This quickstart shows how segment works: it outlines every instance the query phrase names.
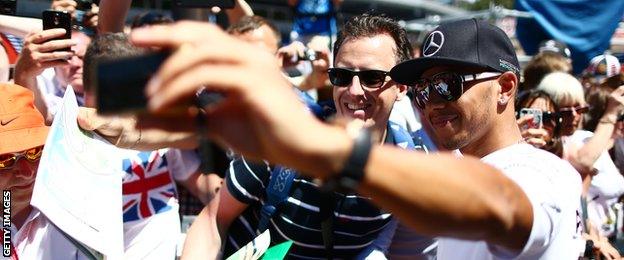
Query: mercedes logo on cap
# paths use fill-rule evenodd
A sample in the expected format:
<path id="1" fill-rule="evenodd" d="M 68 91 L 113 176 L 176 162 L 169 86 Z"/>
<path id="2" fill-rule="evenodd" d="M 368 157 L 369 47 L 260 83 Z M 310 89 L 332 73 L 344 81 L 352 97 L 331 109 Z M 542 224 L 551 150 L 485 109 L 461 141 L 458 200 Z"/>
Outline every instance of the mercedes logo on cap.
<path id="1" fill-rule="evenodd" d="M 429 35 L 425 41 L 423 50 L 422 54 L 424 57 L 428 57 L 433 55 L 436 53 L 440 50 L 444 43 L 444 36 L 442 32 L 438 31 L 435 31 L 430 34 Z"/>

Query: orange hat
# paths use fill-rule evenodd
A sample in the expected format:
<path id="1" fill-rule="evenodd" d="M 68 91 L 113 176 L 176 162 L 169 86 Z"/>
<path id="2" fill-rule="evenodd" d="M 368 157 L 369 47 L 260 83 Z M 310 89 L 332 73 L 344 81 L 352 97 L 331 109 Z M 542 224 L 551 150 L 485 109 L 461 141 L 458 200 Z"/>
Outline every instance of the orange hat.
<path id="1" fill-rule="evenodd" d="M 17 85 L 5 83 L 0 83 L 0 154 L 22 151 L 31 148 L 43 145 L 45 143 L 49 129 L 45 124 L 42 114 L 35 108 L 33 94 L 30 90 Z"/>

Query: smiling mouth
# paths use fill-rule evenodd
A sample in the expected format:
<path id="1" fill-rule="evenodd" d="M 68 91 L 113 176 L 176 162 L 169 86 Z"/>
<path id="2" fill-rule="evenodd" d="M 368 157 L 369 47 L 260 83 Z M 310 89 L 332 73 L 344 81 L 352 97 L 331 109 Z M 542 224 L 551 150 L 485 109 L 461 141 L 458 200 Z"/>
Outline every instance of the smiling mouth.
<path id="1" fill-rule="evenodd" d="M 348 108 L 350 110 L 366 110 L 366 109 L 371 106 L 367 104 L 360 104 L 344 103 L 344 106 Z"/>
<path id="2" fill-rule="evenodd" d="M 29 187 L 33 185 L 34 183 L 34 179 L 32 182 L 25 184 L 17 186 L 12 186 L 11 189 L 19 190 L 20 189 L 24 189 Z"/>
<path id="3" fill-rule="evenodd" d="M 458 115 L 443 115 L 441 116 L 434 116 L 430 118 L 430 120 L 431 124 L 438 127 L 442 127 L 458 118 Z"/>

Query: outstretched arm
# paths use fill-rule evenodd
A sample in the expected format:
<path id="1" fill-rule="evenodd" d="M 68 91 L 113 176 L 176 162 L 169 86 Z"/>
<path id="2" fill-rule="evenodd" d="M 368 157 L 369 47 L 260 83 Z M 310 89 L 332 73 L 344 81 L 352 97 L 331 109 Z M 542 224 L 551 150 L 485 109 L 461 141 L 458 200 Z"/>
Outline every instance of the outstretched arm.
<path id="1" fill-rule="evenodd" d="M 310 176 L 325 179 L 341 170 L 352 149 L 354 143 L 343 127 L 327 125 L 317 120 L 305 110 L 285 80 L 271 55 L 259 53 L 251 46 L 231 37 L 212 25 L 188 22 L 165 26 L 142 29 L 131 35 L 132 42 L 142 46 L 164 46 L 175 48 L 185 45 L 165 61 L 146 91 L 154 118 L 143 118 L 140 124 L 144 127 L 192 130 L 194 125 L 186 123 L 192 115 L 183 113 L 168 121 L 157 115 L 176 107 L 188 107 L 198 86 L 205 86 L 210 91 L 223 92 L 225 99 L 207 111 L 209 135 L 219 143 L 224 144 L 249 157 L 266 160 L 297 169 Z M 512 250 L 520 250 L 528 240 L 533 221 L 533 209 L 527 197 L 520 187 L 501 172 L 475 158 L 466 157 L 459 159 L 450 154 L 430 155 L 389 147 L 377 146 L 372 149 L 365 171 L 365 177 L 358 191 L 373 198 L 378 205 L 395 213 L 402 221 L 428 236 L 445 236 L 487 241 Z"/>

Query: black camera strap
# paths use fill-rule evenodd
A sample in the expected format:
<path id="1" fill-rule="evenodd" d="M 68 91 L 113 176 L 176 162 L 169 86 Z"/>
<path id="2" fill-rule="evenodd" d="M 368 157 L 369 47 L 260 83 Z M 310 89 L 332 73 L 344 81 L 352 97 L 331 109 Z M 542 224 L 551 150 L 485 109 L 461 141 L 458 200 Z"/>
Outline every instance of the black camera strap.
<path id="1" fill-rule="evenodd" d="M 213 159 L 215 154 L 212 142 L 207 137 L 207 124 L 205 116 L 205 109 L 219 102 L 224 98 L 220 93 L 209 92 L 203 88 L 196 93 L 195 105 L 199 110 L 196 116 L 197 131 L 199 136 L 199 141 L 198 152 L 200 155 L 200 165 L 199 169 L 202 174 L 208 174 L 216 171 L 216 167 Z"/>
<path id="2" fill-rule="evenodd" d="M 323 191 L 321 194 L 320 207 L 319 212 L 322 220 L 321 224 L 322 234 L 323 241 L 326 252 L 326 258 L 330 260 L 333 259 L 333 253 L 334 245 L 333 236 L 334 216 L 334 212 L 336 204 L 334 193 L 330 191 Z"/>

